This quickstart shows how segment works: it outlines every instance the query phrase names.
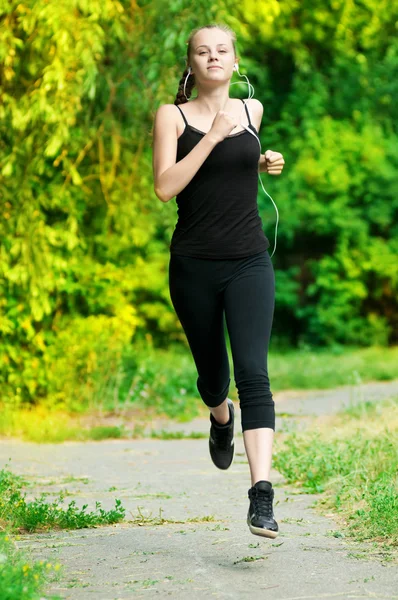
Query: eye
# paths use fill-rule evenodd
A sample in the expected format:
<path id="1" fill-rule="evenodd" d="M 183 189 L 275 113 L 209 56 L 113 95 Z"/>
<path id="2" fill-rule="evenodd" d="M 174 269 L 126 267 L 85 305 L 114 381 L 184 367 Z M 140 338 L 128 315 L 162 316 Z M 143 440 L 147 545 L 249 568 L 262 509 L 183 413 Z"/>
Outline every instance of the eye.
<path id="1" fill-rule="evenodd" d="M 203 51 L 199 52 L 199 55 L 202 55 L 207 53 L 206 51 Z M 222 49 L 218 52 L 222 52 L 225 53 L 228 52 L 224 49 Z"/>

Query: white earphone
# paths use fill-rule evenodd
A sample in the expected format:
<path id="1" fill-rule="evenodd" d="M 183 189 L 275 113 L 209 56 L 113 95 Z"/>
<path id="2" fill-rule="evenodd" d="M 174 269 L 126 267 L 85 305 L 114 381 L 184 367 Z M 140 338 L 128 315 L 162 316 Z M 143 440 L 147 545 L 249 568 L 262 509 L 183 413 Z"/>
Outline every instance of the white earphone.
<path id="1" fill-rule="evenodd" d="M 244 77 L 248 82 L 234 82 L 229 85 L 239 84 L 243 84 L 248 85 L 249 90 L 249 94 L 248 98 L 244 100 L 240 116 L 240 123 L 242 127 L 254 136 L 257 140 L 259 144 L 260 148 L 260 155 L 262 152 L 261 143 L 257 135 L 247 126 L 241 122 L 241 117 L 244 109 L 245 109 L 247 101 L 254 96 L 254 88 L 248 79 L 246 75 L 240 74 L 237 62 L 235 63 L 233 69 L 233 70 L 237 72 L 240 77 Z M 271 200 L 275 208 L 277 214 L 277 218 L 275 230 L 275 242 L 274 249 L 270 257 L 272 258 L 273 254 L 275 253 L 277 237 L 277 230 L 279 219 L 279 213 L 276 205 L 272 198 L 265 189 L 262 180 L 260 176 L 260 172 L 258 172 L 258 177 L 259 177 L 262 188 L 265 193 Z M 186 88 L 186 83 L 189 75 L 192 73 L 191 66 L 189 66 L 187 75 L 185 79 L 184 86 L 184 94 L 187 99 L 185 92 Z"/>
<path id="2" fill-rule="evenodd" d="M 240 123 L 244 129 L 245 129 L 254 136 L 257 140 L 259 144 L 260 150 L 262 154 L 261 143 L 257 135 L 247 126 L 241 122 L 241 117 L 244 110 L 246 106 L 247 101 L 254 96 L 254 88 L 248 79 L 246 75 L 240 74 L 239 69 L 237 63 L 235 63 L 234 67 L 240 77 L 245 77 L 246 82 L 234 82 L 229 85 L 239 84 L 243 84 L 248 85 L 249 90 L 249 94 L 248 98 L 244 100 L 240 116 Z M 275 242 L 273 251 L 270 255 L 271 259 L 276 249 L 277 235 L 277 230 L 279 219 L 279 213 L 276 205 L 272 198 L 265 189 L 262 180 L 260 176 L 260 172 L 258 172 L 258 177 L 260 181 L 263 190 L 265 194 L 269 197 L 273 204 L 275 208 L 277 216 L 276 224 L 275 229 Z"/>

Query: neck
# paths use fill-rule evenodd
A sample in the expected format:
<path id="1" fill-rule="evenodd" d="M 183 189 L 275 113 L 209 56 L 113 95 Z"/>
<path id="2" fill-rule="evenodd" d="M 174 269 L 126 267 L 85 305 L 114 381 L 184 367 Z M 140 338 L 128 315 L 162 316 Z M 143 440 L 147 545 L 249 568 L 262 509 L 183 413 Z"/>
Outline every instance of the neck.
<path id="1" fill-rule="evenodd" d="M 201 114 L 205 115 L 209 114 L 214 115 L 220 110 L 225 110 L 229 102 L 229 83 L 225 84 L 227 85 L 219 86 L 213 89 L 204 88 L 199 84 L 197 84 L 197 97 L 195 98 L 195 102 Z"/>

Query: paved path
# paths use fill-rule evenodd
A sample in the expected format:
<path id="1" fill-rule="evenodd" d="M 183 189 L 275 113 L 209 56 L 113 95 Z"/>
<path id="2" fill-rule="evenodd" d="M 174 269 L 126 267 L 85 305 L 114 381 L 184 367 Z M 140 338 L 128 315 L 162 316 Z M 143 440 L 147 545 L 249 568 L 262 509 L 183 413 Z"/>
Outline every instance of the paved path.
<path id="1" fill-rule="evenodd" d="M 359 544 L 330 534 L 340 528 L 332 517 L 320 517 L 310 506 L 318 496 L 298 493 L 278 472 L 272 470 L 271 479 L 275 488 L 274 512 L 280 527 L 280 534 L 274 541 L 252 535 L 246 524 L 250 478 L 239 425 L 240 417 L 238 409 L 236 419 L 237 430 L 235 459 L 229 471 L 220 471 L 211 463 L 206 439 L 162 440 L 152 439 L 53 444 L 38 444 L 7 440 L 0 440 L 0 464 L 2 468 L 11 456 L 10 470 L 38 482 L 26 497 L 31 499 L 42 491 L 57 493 L 64 488 L 75 494 L 64 499 L 65 506 L 74 498 L 79 506 L 88 503 L 88 510 L 94 510 L 96 501 L 100 500 L 104 509 L 114 508 L 114 498 L 120 498 L 127 511 L 125 521 L 114 526 L 22 536 L 17 544 L 31 554 L 32 560 L 44 559 L 64 565 L 64 576 L 48 590 L 68 600 L 154 598 L 167 595 L 178 600 L 216 598 L 237 600 L 255 597 L 277 600 L 384 598 L 398 599 L 398 566 L 375 558 L 360 559 L 360 552 L 370 548 L 370 544 Z M 348 402 L 378 399 L 398 394 L 398 381 L 355 388 L 340 388 L 331 392 L 292 393 L 275 395 L 278 416 L 277 431 L 295 414 L 296 422 L 304 422 L 306 414 L 332 413 Z M 208 419 L 200 419 L 183 425 L 169 422 L 169 429 L 208 431 Z M 146 517 L 169 519 L 175 523 L 136 525 L 140 514 Z M 81 479 L 65 483 L 64 479 L 71 476 Z M 48 483 L 56 478 L 58 485 Z"/>

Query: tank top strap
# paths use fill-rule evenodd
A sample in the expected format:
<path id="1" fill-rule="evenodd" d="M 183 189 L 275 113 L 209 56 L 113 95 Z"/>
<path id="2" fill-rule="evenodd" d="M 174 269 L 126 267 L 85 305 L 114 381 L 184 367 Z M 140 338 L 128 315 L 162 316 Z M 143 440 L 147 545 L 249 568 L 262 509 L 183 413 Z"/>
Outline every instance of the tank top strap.
<path id="1" fill-rule="evenodd" d="M 188 123 L 183 111 L 182 111 L 178 105 L 176 105 L 180 112 L 184 120 L 186 126 L 188 126 Z"/>
<path id="2" fill-rule="evenodd" d="M 241 99 L 245 106 L 245 109 L 247 114 L 249 125 L 252 125 L 251 121 L 250 116 L 247 105 L 244 100 L 245 99 Z"/>

